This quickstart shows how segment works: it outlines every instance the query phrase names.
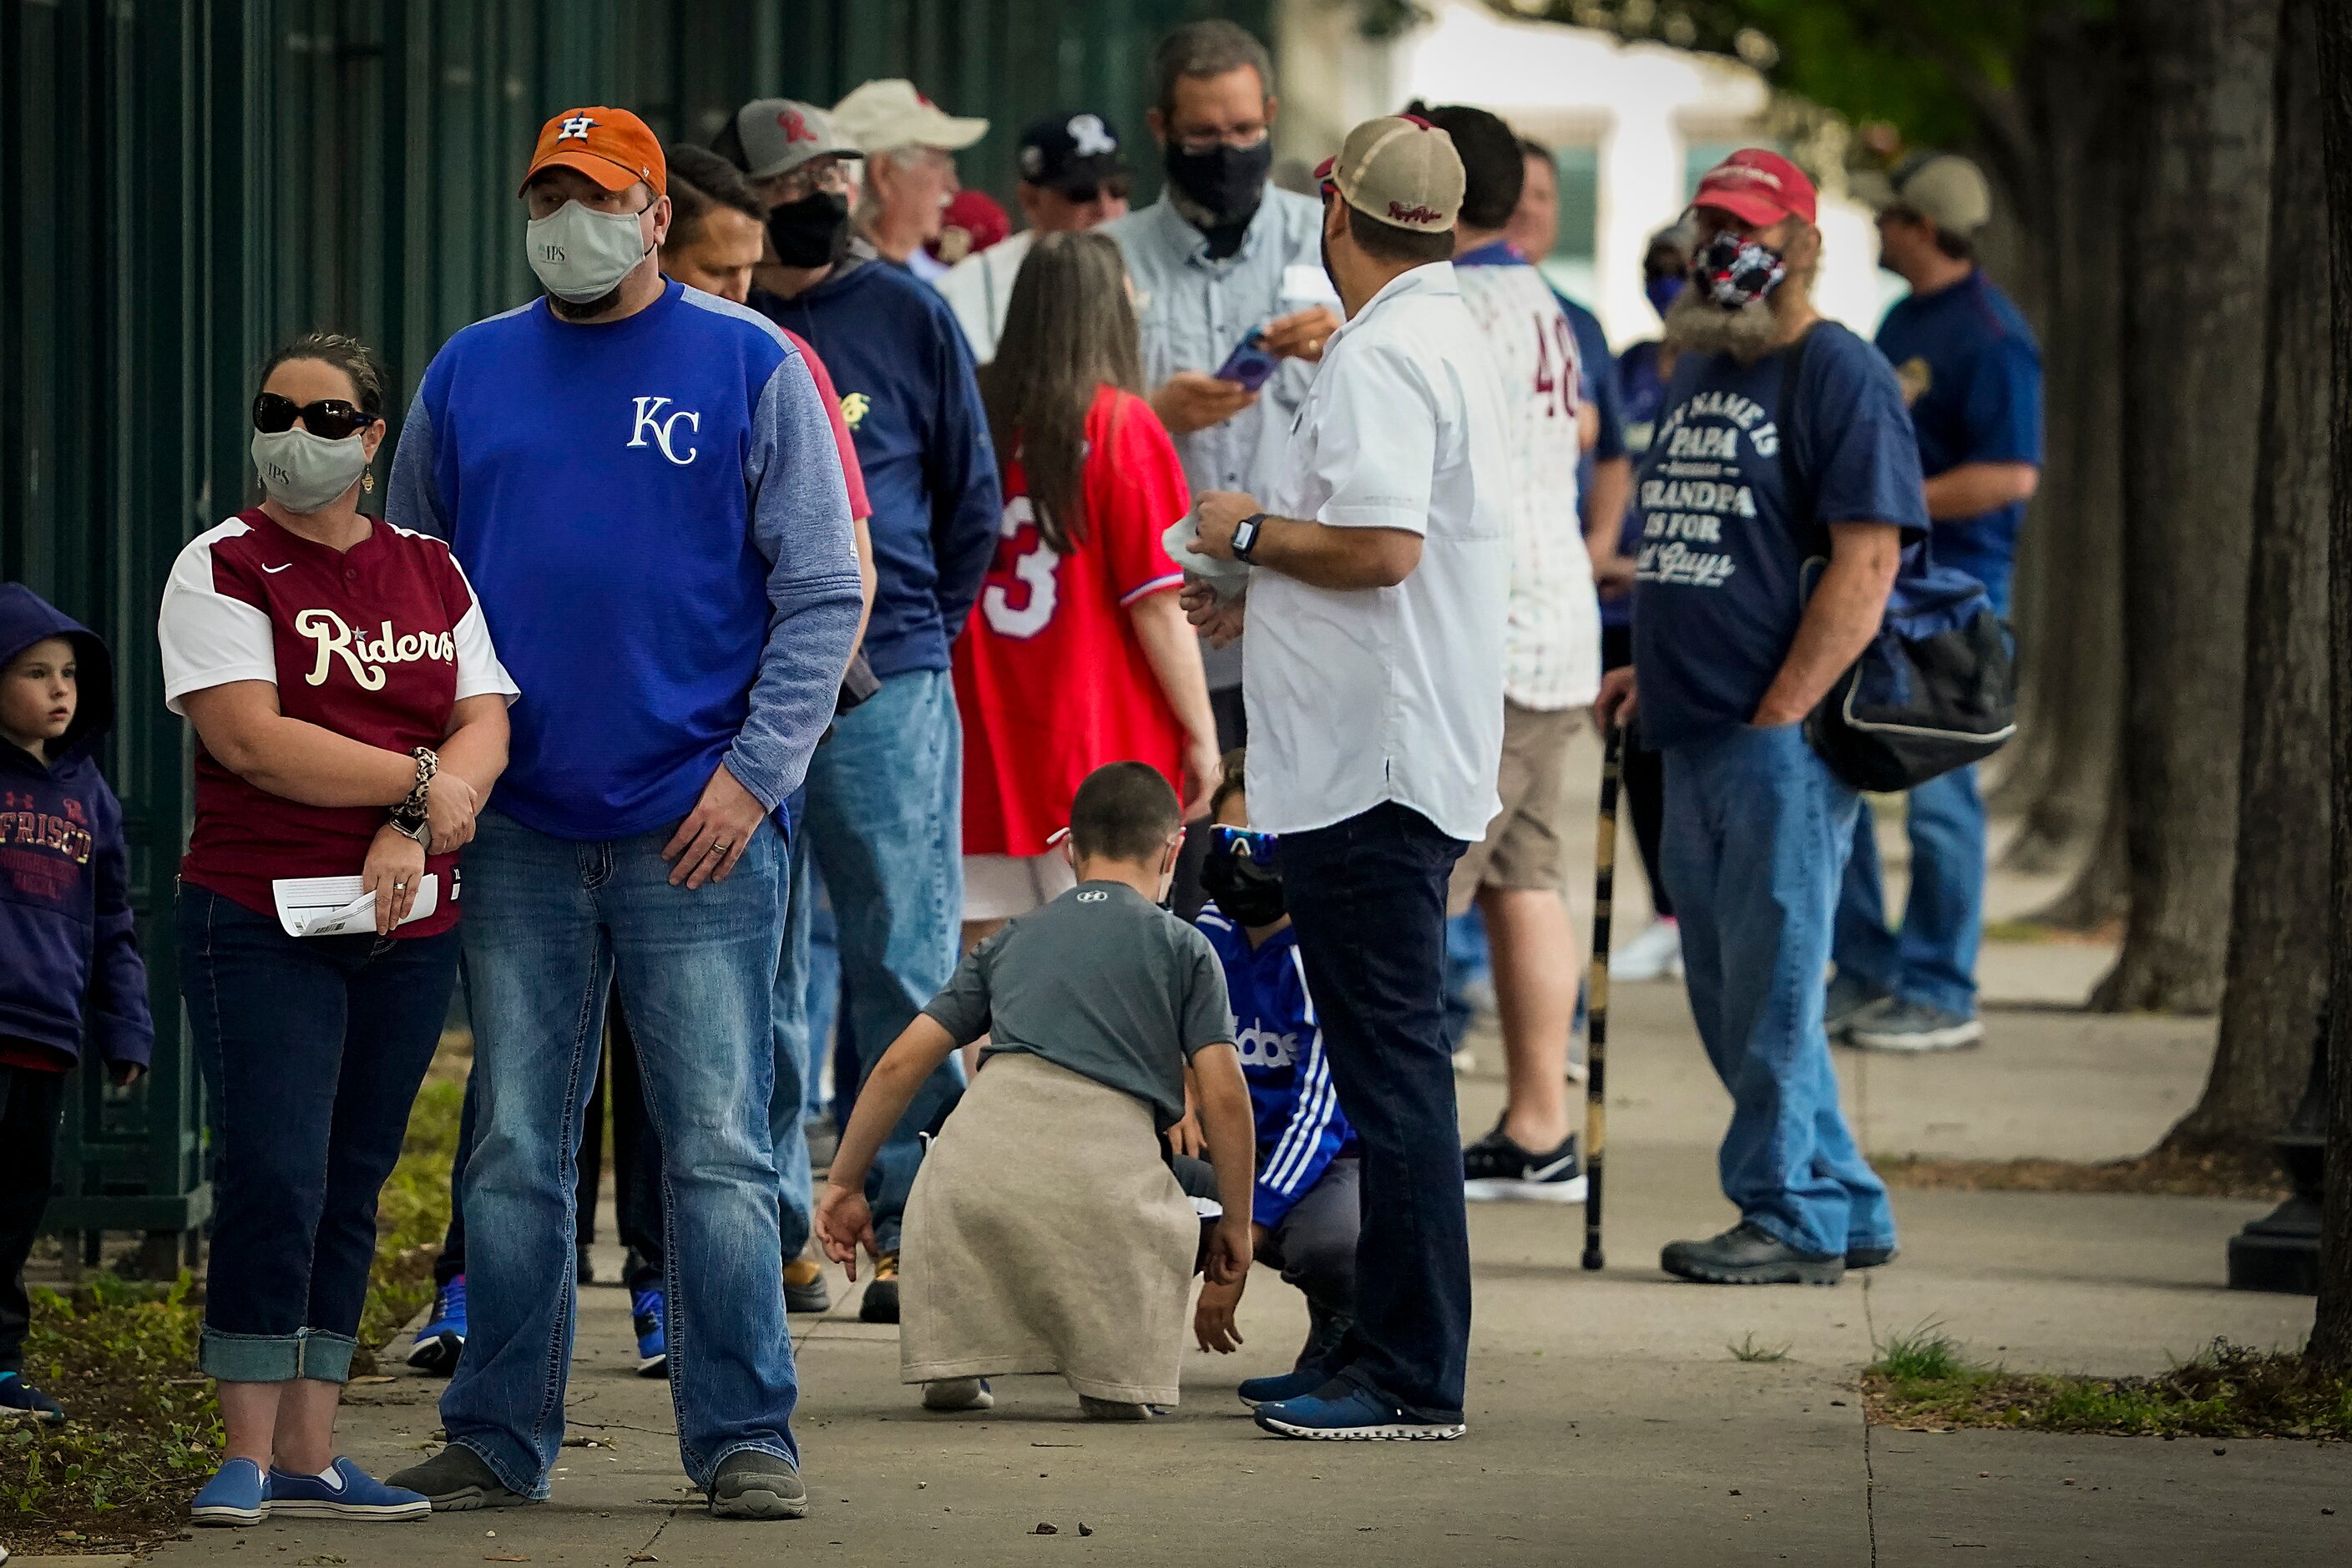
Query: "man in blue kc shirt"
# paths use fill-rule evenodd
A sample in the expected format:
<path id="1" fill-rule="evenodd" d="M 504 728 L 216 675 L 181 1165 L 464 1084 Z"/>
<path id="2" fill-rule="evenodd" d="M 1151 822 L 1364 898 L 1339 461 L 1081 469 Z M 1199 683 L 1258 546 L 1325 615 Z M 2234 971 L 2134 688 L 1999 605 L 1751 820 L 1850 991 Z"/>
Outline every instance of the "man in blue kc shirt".
<path id="1" fill-rule="evenodd" d="M 782 333 L 751 311 L 663 279 L 658 262 L 671 212 L 660 143 L 634 113 L 587 106 L 548 121 L 524 183 L 529 259 L 548 297 L 462 330 L 428 365 L 404 425 L 390 488 L 389 521 L 449 541 L 531 698 L 514 709 L 511 763 L 465 858 L 465 934 L 480 1125 L 467 1176 L 472 1332 L 440 1408 L 450 1446 L 397 1480 L 450 1510 L 543 1500 L 561 1446 L 572 1311 L 574 1157 L 613 982 L 626 994 L 670 1202 L 669 1373 L 684 1468 L 721 1517 L 793 1518 L 807 1510 L 789 1424 L 797 1389 L 782 1298 L 775 1173 L 768 1129 L 772 985 L 782 928 L 786 847 L 769 818 L 799 784 L 831 712 L 859 618 L 861 594 L 842 466 L 812 374 Z"/>
<path id="2" fill-rule="evenodd" d="M 966 337 L 945 300 L 903 268 L 852 254 L 846 160 L 860 154 L 824 112 L 803 103 L 771 99 L 745 105 L 718 140 L 766 202 L 772 262 L 756 271 L 751 306 L 806 339 L 823 358 L 840 394 L 868 492 L 877 588 L 862 649 L 880 689 L 842 716 L 811 766 L 792 873 L 795 895 L 807 887 L 811 857 L 830 896 L 849 1012 L 848 1035 L 866 1051 L 860 1077 L 954 973 L 961 915 L 961 731 L 950 672 L 950 647 L 963 627 L 996 546 L 1003 502 Z M 960 1098 L 962 1068 L 952 1054 L 917 1097 L 874 1163 L 870 1194 L 880 1253 L 859 1312 L 867 1322 L 898 1321 L 898 1239 L 922 1149 L 920 1138 Z M 778 1055 L 806 1064 L 809 900 L 794 897 L 778 976 Z M 943 122 L 938 131 L 905 132 L 916 143 L 947 146 L 957 132 L 935 108 L 918 106 Z M 779 1146 L 801 1105 L 775 1106 Z"/>
<path id="3" fill-rule="evenodd" d="M 1876 342 L 1895 369 L 1917 434 L 1935 557 L 1980 579 L 1998 612 L 2007 616 L 2016 538 L 2042 461 L 2042 370 L 2038 345 L 2020 312 L 1973 262 L 1972 238 L 1990 216 L 1985 176 L 1964 157 L 1939 153 L 1916 162 L 1895 175 L 1893 202 L 1878 214 L 1883 266 L 1904 278 L 1912 292 L 1890 310 Z M 1986 818 L 1973 768 L 1961 768 L 1910 791 L 1906 822 L 1912 857 L 1908 900 L 1900 929 L 1888 929 L 1871 812 L 1863 808 L 1836 927 L 1828 1027 L 1861 1048 L 1914 1052 L 1966 1047 L 1982 1039 L 1975 982 L 1987 865 Z"/>
<path id="4" fill-rule="evenodd" d="M 1822 1015 L 1832 919 L 1860 802 L 1807 744 L 1801 722 L 1878 631 L 1904 541 L 1927 529 L 1916 441 L 1890 367 L 1866 342 L 1818 317 L 1809 295 L 1822 254 L 1813 185 L 1791 163 L 1770 152 L 1742 150 L 1706 174 L 1696 195 L 1693 280 L 1667 310 L 1666 334 L 1679 359 L 1635 492 L 1644 520 L 1636 566 L 1633 666 L 1607 675 L 1596 710 L 1604 725 L 1623 722 L 1637 703 L 1646 737 L 1665 757 L 1664 871 L 1680 923 L 1688 995 L 1703 1043 L 1735 1106 L 1718 1161 L 1721 1183 L 1742 1219 L 1721 1236 L 1668 1245 L 1661 1258 L 1666 1272 L 1709 1283 L 1835 1283 L 1847 1268 L 1887 1262 L 1896 1241 L 1888 1197 L 1846 1128 Z M 1783 440 L 1811 509 L 1799 516 L 1784 484 Z M 1784 401 L 1790 350 L 1803 339 L 1801 372 Z"/>

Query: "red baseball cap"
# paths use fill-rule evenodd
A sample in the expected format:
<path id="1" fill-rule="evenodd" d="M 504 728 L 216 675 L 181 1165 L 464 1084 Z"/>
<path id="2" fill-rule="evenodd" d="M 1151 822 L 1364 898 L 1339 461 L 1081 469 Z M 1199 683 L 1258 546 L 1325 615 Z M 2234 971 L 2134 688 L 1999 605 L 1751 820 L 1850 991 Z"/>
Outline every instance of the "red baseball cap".
<path id="1" fill-rule="evenodd" d="M 1817 193 L 1812 182 L 1792 163 L 1777 153 L 1749 147 L 1734 153 L 1702 177 L 1691 204 L 1693 207 L 1718 210 L 1756 227 L 1767 227 L 1792 216 L 1809 224 L 1816 220 Z"/>
<path id="2" fill-rule="evenodd" d="M 542 170 L 553 166 L 572 167 L 608 191 L 621 191 L 642 179 L 658 197 L 666 193 L 666 160 L 658 139 L 640 118 L 627 110 L 601 106 L 570 109 L 549 119 L 541 130 L 523 184 Z"/>

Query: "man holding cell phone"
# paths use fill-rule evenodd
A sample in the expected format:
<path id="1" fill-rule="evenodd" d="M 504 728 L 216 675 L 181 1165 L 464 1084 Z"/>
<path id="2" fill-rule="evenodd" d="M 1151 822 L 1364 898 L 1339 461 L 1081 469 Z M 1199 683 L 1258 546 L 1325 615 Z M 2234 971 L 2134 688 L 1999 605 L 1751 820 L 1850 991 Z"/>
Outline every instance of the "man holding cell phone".
<path id="1" fill-rule="evenodd" d="M 1270 90 L 1271 61 L 1262 42 L 1231 22 L 1209 19 L 1177 28 L 1154 51 L 1150 130 L 1161 148 L 1167 184 L 1157 203 L 1104 226 L 1121 247 L 1135 291 L 1149 402 L 1171 432 L 1192 492 L 1221 490 L 1271 493 L 1292 424 L 1328 337 L 1340 326 L 1337 297 L 1320 262 L 1320 207 L 1307 197 L 1270 186 L 1271 129 L 1278 106 Z M 1242 740 L 1241 661 L 1238 647 L 1208 653 L 1207 671 L 1223 745 Z"/>

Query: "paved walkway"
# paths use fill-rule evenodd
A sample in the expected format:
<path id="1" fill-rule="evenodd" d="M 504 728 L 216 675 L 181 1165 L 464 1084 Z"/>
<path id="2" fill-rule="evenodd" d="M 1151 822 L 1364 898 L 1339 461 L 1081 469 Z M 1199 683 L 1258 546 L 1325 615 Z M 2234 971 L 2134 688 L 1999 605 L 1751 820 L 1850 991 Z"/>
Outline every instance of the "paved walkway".
<path id="1" fill-rule="evenodd" d="M 1879 1338 L 1934 1321 L 1984 1357 L 2045 1371 L 2149 1372 L 2213 1339 L 2288 1347 L 2308 1332 L 2310 1302 L 2222 1290 L 2224 1240 L 2263 1205 L 2209 1200 L 1942 1191 L 1898 1193 L 1902 1260 L 1832 1290 L 1706 1289 L 1667 1281 L 1654 1267 L 1661 1244 L 1728 1223 L 1711 1163 L 1727 1103 L 1704 1063 L 1676 986 L 1621 987 L 1614 1034 L 1609 1268 L 1580 1272 L 1580 1208 L 1479 1205 L 1472 1215 L 1477 1294 L 1467 1439 L 1445 1446 L 1304 1446 L 1262 1438 L 1231 1394 L 1236 1379 L 1286 1364 L 1305 1329 L 1297 1297 L 1260 1269 L 1242 1310 L 1248 1348 L 1231 1361 L 1190 1354 L 1181 1407 L 1145 1427 L 1087 1426 L 1056 1381 L 1005 1379 L 989 1415 L 925 1416 L 897 1381 L 896 1331 L 856 1324 L 852 1296 L 831 1316 L 794 1321 L 804 1394 L 797 1425 L 815 1510 L 806 1522 L 756 1527 L 711 1521 L 683 1489 L 665 1386 L 633 1375 L 625 1294 L 609 1285 L 584 1290 L 570 1407 L 574 1439 L 549 1506 L 369 1530 L 296 1521 L 169 1544 L 156 1561 L 173 1568 L 232 1563 L 745 1564 L 791 1559 L 845 1564 L 1187 1564 L 1250 1561 L 1363 1564 L 2082 1563 L 2340 1564 L 2352 1560 L 2352 1447 L 1865 1430 L 1853 1381 Z M 2043 944 L 1988 954 L 1990 1037 L 1984 1050 L 1936 1060 L 1842 1059 L 1852 1110 L 1871 1152 L 2105 1158 L 2144 1150 L 2195 1096 L 2211 1047 L 2210 1024 L 2105 1019 L 2013 1004 L 2084 994 L 2108 957 L 2096 948 Z M 349 1449 L 381 1473 L 431 1447 L 438 1384 L 405 1373 L 353 1390 Z M 1499 1106 L 1499 1049 L 1490 1037 L 1462 1092 L 1464 1126 L 1482 1130 Z M 1788 1358 L 1742 1363 L 1727 1346 L 1750 1335 Z"/>

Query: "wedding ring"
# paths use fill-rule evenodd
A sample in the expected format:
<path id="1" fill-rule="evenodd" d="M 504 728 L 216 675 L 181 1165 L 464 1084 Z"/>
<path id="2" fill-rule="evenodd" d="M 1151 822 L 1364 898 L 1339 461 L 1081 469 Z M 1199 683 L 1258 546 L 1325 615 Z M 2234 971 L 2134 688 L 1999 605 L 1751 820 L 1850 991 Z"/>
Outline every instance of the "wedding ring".
<path id="1" fill-rule="evenodd" d="M 717 852 L 723 854 L 730 850 L 732 841 L 724 838 L 714 841 L 713 847 Z"/>
<path id="2" fill-rule="evenodd" d="M 408 888 L 409 884 L 404 880 L 396 880 L 394 884 L 395 891 L 404 891 Z"/>

